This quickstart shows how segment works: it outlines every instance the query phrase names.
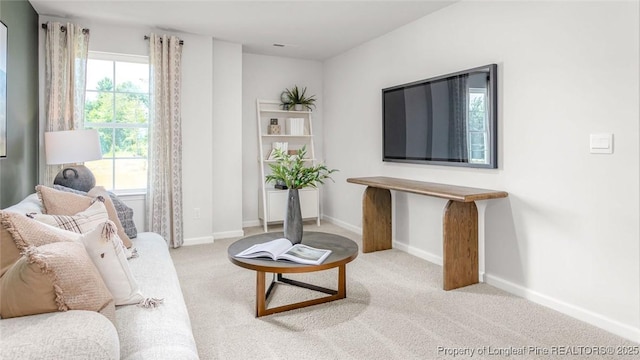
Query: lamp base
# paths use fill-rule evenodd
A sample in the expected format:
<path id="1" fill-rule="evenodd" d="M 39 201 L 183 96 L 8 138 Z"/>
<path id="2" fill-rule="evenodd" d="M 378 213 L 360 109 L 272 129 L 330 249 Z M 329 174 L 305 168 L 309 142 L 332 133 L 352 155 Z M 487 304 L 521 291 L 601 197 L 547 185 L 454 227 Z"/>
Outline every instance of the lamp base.
<path id="1" fill-rule="evenodd" d="M 94 187 L 96 182 L 93 174 L 85 165 L 72 165 L 64 168 L 57 174 L 54 180 L 54 184 L 63 186 L 81 191 L 88 192 Z"/>

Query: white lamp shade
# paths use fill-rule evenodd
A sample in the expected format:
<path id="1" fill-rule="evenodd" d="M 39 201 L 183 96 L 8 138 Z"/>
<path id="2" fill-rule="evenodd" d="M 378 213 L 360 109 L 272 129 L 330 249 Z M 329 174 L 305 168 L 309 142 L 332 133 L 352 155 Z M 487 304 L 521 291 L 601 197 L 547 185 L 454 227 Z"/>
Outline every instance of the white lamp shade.
<path id="1" fill-rule="evenodd" d="M 82 162 L 102 159 L 102 156 L 98 131 L 94 129 L 78 130 L 46 132 L 44 133 L 46 163 L 50 165 L 78 163 Z"/>

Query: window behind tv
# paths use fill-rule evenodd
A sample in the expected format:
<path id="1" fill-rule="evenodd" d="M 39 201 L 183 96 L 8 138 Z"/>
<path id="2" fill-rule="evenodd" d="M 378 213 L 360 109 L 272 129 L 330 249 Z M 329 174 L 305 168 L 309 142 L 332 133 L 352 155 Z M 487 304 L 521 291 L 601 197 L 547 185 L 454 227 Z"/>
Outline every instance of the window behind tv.
<path id="1" fill-rule="evenodd" d="M 405 162 L 489 168 L 497 168 L 497 65 L 491 64 L 486 66 L 388 88 L 382 90 L 383 116 L 383 161 Z"/>

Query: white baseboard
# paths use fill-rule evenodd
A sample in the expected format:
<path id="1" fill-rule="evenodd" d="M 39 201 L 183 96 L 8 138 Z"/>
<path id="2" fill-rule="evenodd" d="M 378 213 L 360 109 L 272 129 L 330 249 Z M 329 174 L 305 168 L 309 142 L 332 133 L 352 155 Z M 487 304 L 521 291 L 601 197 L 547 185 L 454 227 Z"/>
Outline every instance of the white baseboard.
<path id="1" fill-rule="evenodd" d="M 441 256 L 436 255 L 432 253 L 419 249 L 397 241 L 398 240 L 393 240 L 392 244 L 394 248 L 408 253 L 415 256 L 432 263 L 442 266 L 443 261 Z"/>
<path id="2" fill-rule="evenodd" d="M 345 229 L 361 235 L 362 233 L 362 228 L 360 227 L 355 226 L 345 222 L 326 215 L 322 215 L 321 218 L 323 220 Z"/>
<path id="3" fill-rule="evenodd" d="M 184 239 L 183 246 L 188 246 L 206 244 L 210 244 L 214 242 L 214 237 L 212 236 L 208 236 L 204 237 L 190 238 Z"/>
<path id="4" fill-rule="evenodd" d="M 393 247 L 399 250 L 403 251 L 420 258 L 438 265 L 442 266 L 442 257 L 414 247 L 405 244 L 397 241 L 393 240 Z M 355 226 L 345 222 L 326 215 L 323 215 L 322 219 L 334 224 L 345 229 L 356 233 L 362 235 L 362 228 Z"/>
<path id="5" fill-rule="evenodd" d="M 440 256 L 421 249 L 416 248 L 397 241 L 398 240 L 393 240 L 393 248 L 406 252 L 412 255 L 427 261 L 435 264 L 441 266 L 443 265 L 443 258 Z M 479 281 L 484 283 L 484 279 L 485 274 L 482 270 L 479 273 Z"/>
<path id="6" fill-rule="evenodd" d="M 240 237 L 244 236 L 244 231 L 242 230 L 235 230 L 237 231 L 233 231 L 217 232 L 212 235 L 216 239 L 222 239 L 227 238 Z"/>
<path id="7" fill-rule="evenodd" d="M 214 239 L 220 239 L 236 237 L 240 237 L 244 236 L 244 231 L 240 230 L 233 231 L 219 232 L 215 233 L 211 236 L 184 239 L 183 246 L 188 246 L 214 243 Z"/>
<path id="8" fill-rule="evenodd" d="M 495 287 L 557 311 L 595 326 L 603 329 L 617 335 L 636 342 L 640 342 L 640 329 L 620 322 L 602 315 L 548 296 L 529 289 L 498 277 L 487 274 L 485 274 L 485 279 L 486 283 Z"/>
<path id="9" fill-rule="evenodd" d="M 248 227 L 252 227 L 261 226 L 262 224 L 262 223 L 259 219 L 257 220 L 253 220 L 243 221 L 243 228 Z"/>
<path id="10" fill-rule="evenodd" d="M 480 281 L 483 281 L 490 285 L 512 294 L 557 311 L 635 342 L 640 342 L 640 329 L 620 322 L 602 315 L 562 301 L 526 288 L 498 277 L 481 272 L 479 275 Z M 393 240 L 393 244 L 394 248 L 401 250 L 435 264 L 442 265 L 442 257 L 414 247 Z M 336 225 L 362 235 L 362 229 L 340 220 L 324 215 L 324 219 Z"/>

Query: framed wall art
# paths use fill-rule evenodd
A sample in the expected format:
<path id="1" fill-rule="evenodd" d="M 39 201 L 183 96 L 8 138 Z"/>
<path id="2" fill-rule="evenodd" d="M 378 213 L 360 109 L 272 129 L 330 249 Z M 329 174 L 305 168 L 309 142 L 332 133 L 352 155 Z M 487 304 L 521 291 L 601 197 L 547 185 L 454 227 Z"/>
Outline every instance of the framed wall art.
<path id="1" fill-rule="evenodd" d="M 0 21 L 0 158 L 3 158 L 7 156 L 7 62 L 8 40 L 8 35 L 7 26 Z"/>

